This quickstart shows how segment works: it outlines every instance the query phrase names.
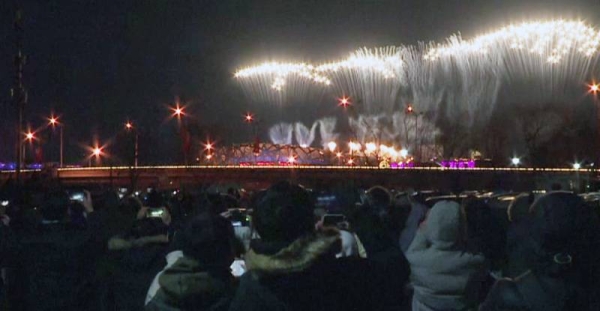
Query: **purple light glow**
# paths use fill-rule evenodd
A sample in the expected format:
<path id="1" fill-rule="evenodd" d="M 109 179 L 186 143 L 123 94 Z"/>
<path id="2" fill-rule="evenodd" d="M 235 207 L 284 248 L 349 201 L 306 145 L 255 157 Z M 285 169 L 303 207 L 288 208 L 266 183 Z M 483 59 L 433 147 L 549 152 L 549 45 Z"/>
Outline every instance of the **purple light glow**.
<path id="1" fill-rule="evenodd" d="M 411 168 L 414 167 L 414 163 L 412 162 L 393 162 L 390 164 L 390 168 L 395 169 Z"/>
<path id="2" fill-rule="evenodd" d="M 441 167 L 449 168 L 454 169 L 475 168 L 475 161 L 473 160 L 444 160 L 446 161 L 442 161 L 439 163 Z"/>

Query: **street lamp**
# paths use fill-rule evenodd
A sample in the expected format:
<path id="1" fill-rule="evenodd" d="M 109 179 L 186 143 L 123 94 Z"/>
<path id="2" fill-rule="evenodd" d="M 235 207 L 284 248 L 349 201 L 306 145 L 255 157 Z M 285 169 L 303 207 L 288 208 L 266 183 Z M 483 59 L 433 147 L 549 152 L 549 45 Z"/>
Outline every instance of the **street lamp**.
<path id="1" fill-rule="evenodd" d="M 252 123 L 254 119 L 253 115 L 249 112 L 244 115 L 244 121 L 248 123 Z"/>
<path id="2" fill-rule="evenodd" d="M 592 81 L 592 83 L 588 84 L 588 94 L 592 94 L 594 103 L 594 105 L 596 109 L 597 132 L 598 138 L 600 138 L 600 104 L 598 101 L 598 94 L 600 91 L 600 83 L 595 82 L 597 81 Z M 599 146 L 600 148 L 600 144 L 599 142 Z M 596 159 L 596 160 L 600 161 L 600 160 Z"/>
<path id="3" fill-rule="evenodd" d="M 175 107 L 172 107 L 170 108 L 173 112 L 172 116 L 179 118 L 184 115 L 185 115 L 184 108 L 186 107 L 182 107 L 178 104 L 176 104 Z"/>
<path id="4" fill-rule="evenodd" d="M 520 158 L 516 157 L 513 157 L 511 160 L 512 165 L 517 166 L 520 164 Z"/>
<path id="5" fill-rule="evenodd" d="M 135 128 L 133 124 L 130 120 L 125 123 L 125 129 L 134 133 L 134 167 L 138 168 L 139 148 L 139 133 L 136 127 Z"/>
<path id="6" fill-rule="evenodd" d="M 60 167 L 63 167 L 63 159 L 64 143 L 63 136 L 64 138 L 63 131 L 64 126 L 63 124 L 59 122 L 59 118 L 53 115 L 52 114 L 48 120 L 48 125 L 52 127 L 53 131 L 58 126 L 60 130 L 59 136 L 60 134 L 59 159 Z"/>
<path id="7" fill-rule="evenodd" d="M 187 167 L 188 164 L 188 156 L 190 145 L 190 133 L 184 124 L 182 124 L 182 116 L 186 116 L 185 106 L 181 106 L 178 101 L 175 105 L 169 108 L 172 112 L 171 117 L 177 118 L 179 130 L 182 137 L 182 148 L 184 163 Z"/>
<path id="8" fill-rule="evenodd" d="M 351 105 L 351 102 L 349 97 L 343 96 L 342 98 L 338 98 L 338 106 L 344 107 L 345 108 Z"/>
<path id="9" fill-rule="evenodd" d="M 408 150 L 404 148 L 400 150 L 400 155 L 402 158 L 406 158 L 408 155 Z"/>
<path id="10" fill-rule="evenodd" d="M 92 167 L 91 166 L 91 158 L 94 157 L 95 159 L 96 164 L 98 164 L 101 156 L 103 153 L 103 147 L 100 147 L 96 145 L 95 147 L 91 148 L 91 154 L 89 158 L 88 156 L 88 166 Z"/>
<path id="11" fill-rule="evenodd" d="M 573 169 L 575 170 L 579 170 L 581 168 L 581 164 L 579 163 L 574 163 L 573 165 Z"/>

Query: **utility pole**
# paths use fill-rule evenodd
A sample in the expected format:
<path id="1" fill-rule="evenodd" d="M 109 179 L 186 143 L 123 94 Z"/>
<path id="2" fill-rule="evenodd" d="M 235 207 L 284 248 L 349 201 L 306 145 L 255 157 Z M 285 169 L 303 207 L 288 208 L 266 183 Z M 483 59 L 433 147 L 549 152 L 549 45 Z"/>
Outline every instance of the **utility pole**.
<path id="1" fill-rule="evenodd" d="M 14 60 L 15 69 L 14 86 L 11 90 L 11 94 L 15 107 L 17 110 L 17 117 L 18 123 L 16 127 L 16 162 L 16 177 L 18 184 L 20 181 L 21 170 L 23 163 L 23 154 L 22 150 L 24 145 L 22 136 L 23 130 L 24 112 L 24 108 L 27 101 L 27 94 L 23 85 L 23 68 L 26 58 L 22 51 L 23 47 L 23 36 L 22 13 L 20 9 L 17 9 L 14 23 L 16 52 Z"/>

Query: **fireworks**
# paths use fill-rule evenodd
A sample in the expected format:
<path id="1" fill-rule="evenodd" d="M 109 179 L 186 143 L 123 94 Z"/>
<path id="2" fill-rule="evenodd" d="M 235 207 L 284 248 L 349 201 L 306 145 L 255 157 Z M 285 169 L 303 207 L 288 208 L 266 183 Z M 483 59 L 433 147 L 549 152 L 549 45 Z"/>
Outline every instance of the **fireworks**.
<path id="1" fill-rule="evenodd" d="M 316 83 L 327 85 L 331 84 L 331 81 L 326 77 L 318 73 L 312 65 L 301 63 L 297 64 L 289 63 L 268 62 L 257 66 L 243 69 L 235 73 L 235 77 L 240 79 L 258 76 L 272 76 L 273 80 L 271 88 L 280 92 L 286 84 L 286 79 L 291 75 L 295 75 L 304 79 L 310 80 Z"/>
<path id="2" fill-rule="evenodd" d="M 596 53 L 600 42 L 600 32 L 580 21 L 572 21 L 556 20 L 558 21 L 524 23 L 516 25 L 511 25 L 485 35 L 479 36 L 471 40 L 463 40 L 458 34 L 449 38 L 446 44 L 432 48 L 423 56 L 427 60 L 434 60 L 446 56 L 456 56 L 462 54 L 470 55 L 475 54 L 483 55 L 507 48 L 514 50 L 520 50 L 536 56 L 543 56 L 550 63 L 559 63 L 565 55 L 575 51 L 589 57 Z"/>
<path id="3" fill-rule="evenodd" d="M 398 71 L 402 66 L 402 61 L 399 54 L 399 49 L 392 47 L 384 47 L 386 48 L 371 49 L 363 48 L 353 53 L 347 58 L 341 61 L 333 62 L 320 65 L 314 69 L 318 72 L 331 72 L 335 73 L 344 70 L 353 70 L 373 72 L 381 75 L 384 79 L 399 78 Z"/>
<path id="4" fill-rule="evenodd" d="M 479 128 L 488 121 L 494 110 L 507 109 L 517 103 L 538 103 L 542 109 L 545 104 L 571 101 L 581 95 L 582 82 L 588 79 L 597 62 L 600 45 L 600 31 L 582 21 L 554 20 L 513 24 L 470 39 L 463 39 L 459 34 L 451 36 L 441 43 L 436 42 L 380 48 L 362 48 L 341 59 L 319 64 L 283 62 L 270 62 L 238 71 L 235 76 L 251 99 L 268 103 L 285 103 L 283 97 L 298 96 L 299 100 L 286 103 L 305 103 L 322 102 L 324 91 L 337 98 L 340 106 L 347 107 L 348 123 L 353 132 L 353 139 L 370 150 L 366 143 L 373 141 L 399 142 L 413 150 L 434 141 L 434 135 L 439 132 L 434 123 L 438 120 L 447 120 L 454 124 L 460 124 L 471 130 Z M 291 142 L 293 131 L 298 144 L 309 145 L 313 142 L 315 129 L 293 124 L 279 125 L 271 129 L 272 141 Z M 320 128 L 323 145 L 332 140 L 333 127 L 322 123 Z M 593 83 L 588 92 L 595 94 L 600 91 L 600 86 Z M 408 114 L 404 111 L 408 102 L 416 113 Z M 500 94 L 504 100 L 501 107 L 496 107 Z M 318 88 L 319 98 L 309 96 Z"/>

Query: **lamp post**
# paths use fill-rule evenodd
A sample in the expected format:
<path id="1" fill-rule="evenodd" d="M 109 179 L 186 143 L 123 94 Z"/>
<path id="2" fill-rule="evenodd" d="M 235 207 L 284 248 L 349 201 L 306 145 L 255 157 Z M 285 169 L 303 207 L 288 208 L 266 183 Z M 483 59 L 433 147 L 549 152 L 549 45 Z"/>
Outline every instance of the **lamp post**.
<path id="1" fill-rule="evenodd" d="M 133 124 L 130 120 L 125 123 L 125 129 L 130 132 L 134 133 L 134 154 L 133 152 L 134 158 L 134 167 L 136 168 L 138 167 L 139 149 L 139 133 L 136 127 L 135 128 Z"/>
<path id="2" fill-rule="evenodd" d="M 60 167 L 63 167 L 64 164 L 63 159 L 64 144 L 63 136 L 64 138 L 63 131 L 64 126 L 63 124 L 59 122 L 58 117 L 56 117 L 52 115 L 49 119 L 48 117 L 49 124 L 47 125 L 51 126 L 53 130 L 58 126 L 59 128 L 60 141 L 59 144 L 60 144 L 59 149 L 60 147 L 59 154 L 59 159 Z"/>
<path id="3" fill-rule="evenodd" d="M 33 141 L 36 139 L 35 134 L 35 133 L 30 130 L 26 133 L 25 134 L 25 141 L 27 141 L 29 143 L 30 149 L 33 144 Z M 26 157 L 26 148 L 24 144 L 20 144 L 22 145 L 22 153 L 21 151 L 22 157 L 22 162 L 25 163 Z"/>
<path id="4" fill-rule="evenodd" d="M 421 162 L 422 151 L 421 149 L 422 145 L 419 138 L 418 121 L 420 116 L 421 116 L 425 113 L 423 112 L 416 112 L 412 104 L 408 104 L 405 110 L 405 114 L 410 115 L 414 115 L 415 117 L 415 145 L 414 154 L 419 162 L 420 160 Z"/>
<path id="5" fill-rule="evenodd" d="M 89 161 L 88 165 L 91 167 L 91 158 L 94 157 L 95 159 L 96 165 L 98 165 L 100 160 L 100 158 L 103 153 L 102 147 L 99 147 L 97 146 L 92 149 L 92 153 L 90 157 L 89 158 L 88 157 Z"/>
<path id="6" fill-rule="evenodd" d="M 260 141 L 259 132 L 260 120 L 255 117 L 252 113 L 248 112 L 244 115 L 244 122 L 245 122 L 250 125 L 253 126 L 254 134 L 253 154 L 254 154 L 254 164 L 256 165 L 261 151 L 260 148 Z"/>
<path id="7" fill-rule="evenodd" d="M 188 155 L 189 151 L 188 148 L 190 144 L 191 137 L 189 137 L 190 133 L 186 127 L 182 125 L 182 117 L 186 116 L 185 110 L 185 106 L 181 106 L 178 102 L 173 107 L 169 107 L 172 112 L 171 117 L 177 118 L 180 135 L 186 135 L 182 137 L 182 149 L 184 160 L 184 165 L 188 166 Z M 181 131 L 186 131 L 185 133 Z"/>
<path id="8" fill-rule="evenodd" d="M 597 115 L 597 133 L 599 142 L 598 143 L 598 148 L 600 148 L 600 104 L 598 101 L 598 94 L 600 91 L 600 83 L 595 82 L 597 81 L 592 81 L 592 83 L 588 85 L 588 93 L 592 95 Z M 600 151 L 597 151 L 598 154 L 595 158 L 596 162 L 599 166 L 600 164 Z"/>

